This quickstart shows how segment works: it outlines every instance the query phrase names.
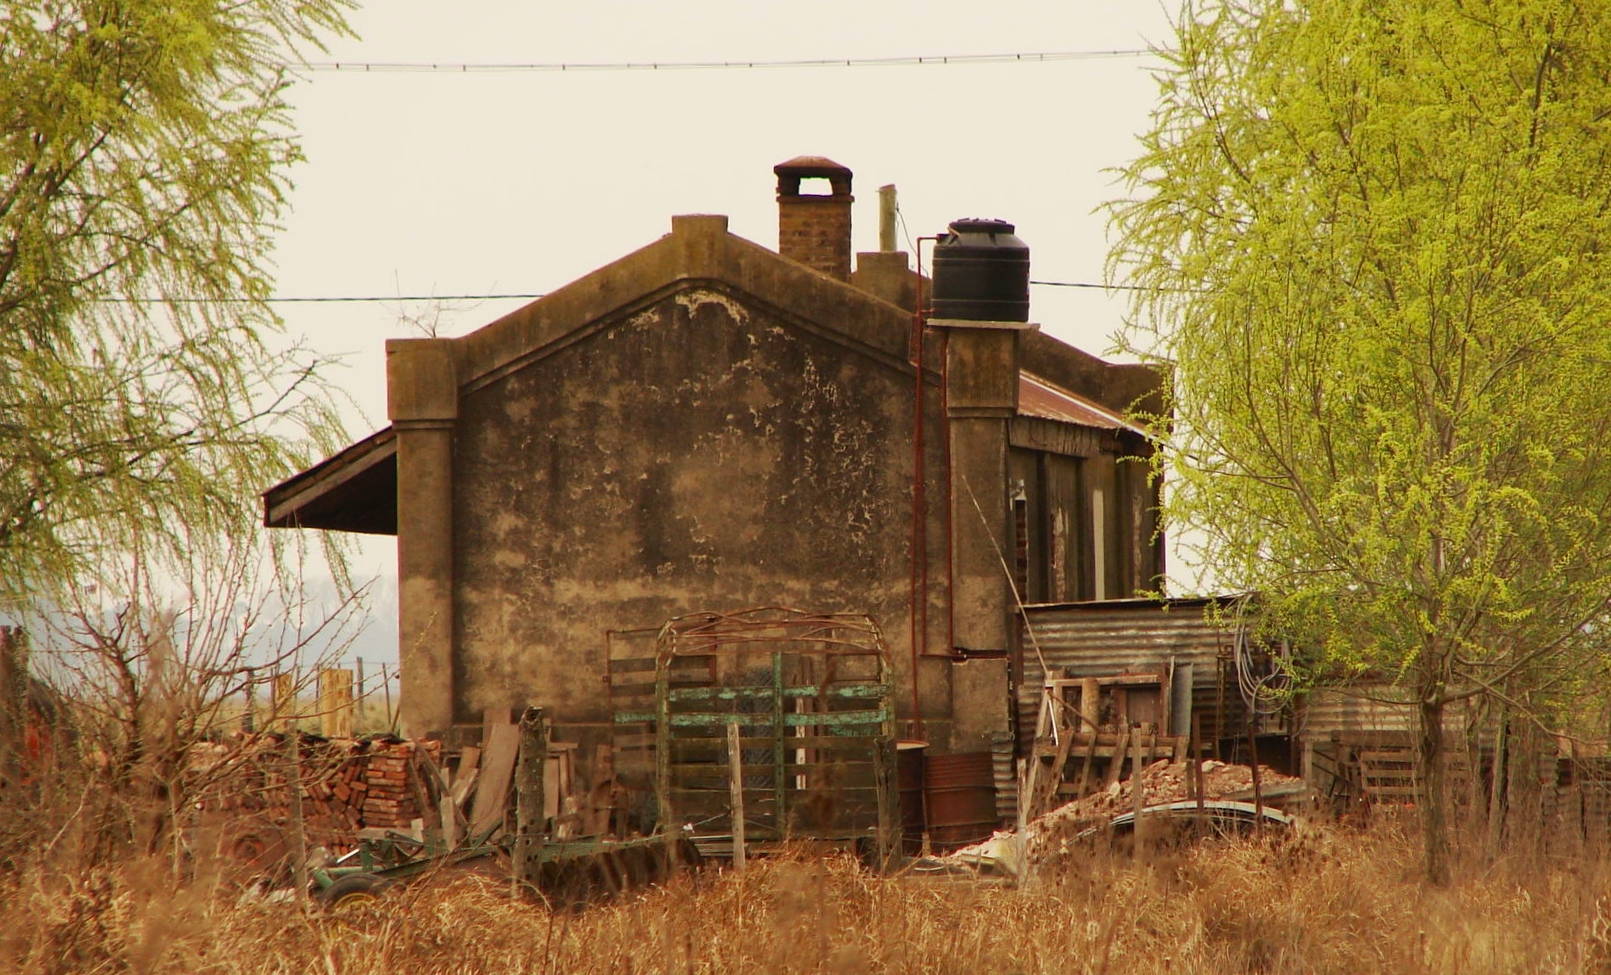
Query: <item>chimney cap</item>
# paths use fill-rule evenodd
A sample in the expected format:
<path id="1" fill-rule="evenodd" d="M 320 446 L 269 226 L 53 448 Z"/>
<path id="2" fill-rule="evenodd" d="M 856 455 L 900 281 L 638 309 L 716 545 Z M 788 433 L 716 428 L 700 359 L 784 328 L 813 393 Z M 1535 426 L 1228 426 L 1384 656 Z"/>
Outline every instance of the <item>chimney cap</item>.
<path id="1" fill-rule="evenodd" d="M 812 178 L 817 177 L 852 176 L 851 169 L 823 156 L 808 156 L 802 155 L 773 166 L 775 175 Z"/>

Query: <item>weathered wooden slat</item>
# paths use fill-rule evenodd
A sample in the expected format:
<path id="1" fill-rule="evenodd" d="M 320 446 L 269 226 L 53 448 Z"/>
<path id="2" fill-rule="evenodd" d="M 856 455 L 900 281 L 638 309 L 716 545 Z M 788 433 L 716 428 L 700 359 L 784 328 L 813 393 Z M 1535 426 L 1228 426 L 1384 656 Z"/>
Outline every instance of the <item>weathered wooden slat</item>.
<path id="1" fill-rule="evenodd" d="M 875 700 L 888 696 L 893 690 L 886 684 L 854 683 L 824 687 L 820 685 L 788 686 L 782 688 L 782 695 L 789 699 L 804 699 Z M 669 690 L 669 699 L 674 703 L 686 701 L 707 701 L 770 700 L 774 692 L 771 687 L 683 687 Z"/>
<path id="2" fill-rule="evenodd" d="M 520 742 L 519 726 L 510 721 L 507 709 L 487 709 L 484 720 L 481 771 L 472 810 L 474 816 L 469 826 L 473 835 L 481 835 L 504 818 L 508 795 Z"/>
<path id="3" fill-rule="evenodd" d="M 887 712 L 881 709 L 834 712 L 786 713 L 780 716 L 784 727 L 842 727 L 864 725 L 869 726 L 867 734 L 872 737 L 880 732 L 879 726 L 888 718 Z M 742 726 L 774 726 L 776 715 L 767 713 L 730 713 L 692 712 L 669 714 L 667 721 L 673 727 L 723 726 L 729 721 L 736 721 Z M 622 714 L 617 714 L 617 723 L 623 723 Z M 634 720 L 649 720 L 641 717 Z"/>
<path id="4" fill-rule="evenodd" d="M 855 735 L 838 736 L 784 736 L 783 741 L 785 749 L 811 749 L 835 752 L 865 752 L 871 748 L 872 740 L 871 736 Z M 674 754 L 680 757 L 688 751 L 718 751 L 727 747 L 725 738 L 710 737 L 706 738 L 678 738 L 673 741 Z M 770 737 L 740 737 L 740 747 L 747 749 L 770 748 L 775 740 Z M 653 736 L 645 736 L 650 739 L 649 743 L 653 744 Z"/>

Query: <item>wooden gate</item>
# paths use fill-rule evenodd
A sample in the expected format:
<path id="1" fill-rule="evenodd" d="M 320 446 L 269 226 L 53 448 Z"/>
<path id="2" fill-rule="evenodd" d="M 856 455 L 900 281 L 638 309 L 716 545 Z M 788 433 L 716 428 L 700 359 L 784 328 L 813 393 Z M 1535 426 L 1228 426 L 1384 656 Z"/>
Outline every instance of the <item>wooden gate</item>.
<path id="1" fill-rule="evenodd" d="M 868 843 L 885 860 L 898 846 L 893 690 L 888 651 L 875 621 L 861 614 L 810 614 L 783 608 L 758 608 L 730 614 L 703 613 L 671 619 L 657 633 L 652 711 L 616 713 L 617 729 L 633 725 L 648 730 L 654 741 L 655 795 L 663 828 L 690 829 L 721 854 L 720 842 L 739 835 L 759 850 L 788 839 L 822 840 L 846 846 Z"/>

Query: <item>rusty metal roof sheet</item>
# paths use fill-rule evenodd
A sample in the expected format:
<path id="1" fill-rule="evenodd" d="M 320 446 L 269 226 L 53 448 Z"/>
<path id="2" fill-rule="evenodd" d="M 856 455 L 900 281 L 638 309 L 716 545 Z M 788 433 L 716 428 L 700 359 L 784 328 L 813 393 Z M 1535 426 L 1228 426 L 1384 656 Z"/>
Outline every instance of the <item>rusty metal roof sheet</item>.
<path id="1" fill-rule="evenodd" d="M 1090 400 L 1051 384 L 1045 380 L 1028 373 L 1020 373 L 1018 415 L 1111 430 L 1122 430 L 1141 434 L 1145 433 L 1141 428 L 1128 422 L 1121 416 Z"/>

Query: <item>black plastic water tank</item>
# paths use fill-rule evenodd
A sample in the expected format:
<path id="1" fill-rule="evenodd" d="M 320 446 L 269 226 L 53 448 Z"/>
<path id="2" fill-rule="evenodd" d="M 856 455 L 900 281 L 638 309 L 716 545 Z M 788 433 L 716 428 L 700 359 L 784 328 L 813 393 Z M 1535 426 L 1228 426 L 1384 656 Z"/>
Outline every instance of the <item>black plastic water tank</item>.
<path id="1" fill-rule="evenodd" d="M 934 249 L 932 317 L 981 321 L 1027 322 L 1029 315 L 1029 247 L 1014 234 L 1015 226 L 1002 220 L 968 219 L 953 221 Z"/>

